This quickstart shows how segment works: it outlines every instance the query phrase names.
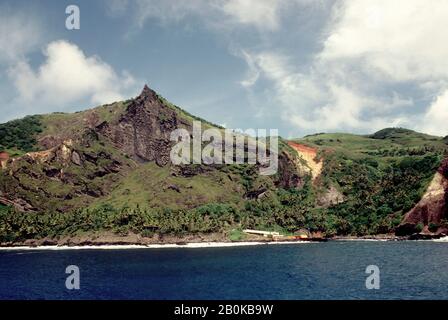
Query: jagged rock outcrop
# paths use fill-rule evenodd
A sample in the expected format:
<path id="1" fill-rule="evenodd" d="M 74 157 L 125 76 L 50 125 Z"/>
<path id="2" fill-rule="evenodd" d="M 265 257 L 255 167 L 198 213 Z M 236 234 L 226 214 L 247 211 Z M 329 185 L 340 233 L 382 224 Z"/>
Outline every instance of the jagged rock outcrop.
<path id="1" fill-rule="evenodd" d="M 5 164 L 4 169 L 10 169 L 10 173 L 13 172 L 19 168 L 22 161 L 25 161 L 30 164 L 42 164 L 49 163 L 55 161 L 62 165 L 66 165 L 71 162 L 76 161 L 79 166 L 81 161 L 76 151 L 73 151 L 73 141 L 70 139 L 64 141 L 59 145 L 44 151 L 32 152 L 27 153 L 23 156 L 9 159 Z"/>
<path id="2" fill-rule="evenodd" d="M 107 137 L 122 151 L 138 160 L 145 161 L 154 161 L 161 166 L 168 164 L 170 152 L 172 145 L 170 138 L 171 132 L 177 128 L 190 128 L 191 124 L 181 118 L 175 110 L 165 105 L 153 90 L 151 90 L 146 84 L 141 94 L 131 102 L 126 111 L 116 123 L 103 122 L 95 128 L 99 133 Z"/>
<path id="3" fill-rule="evenodd" d="M 279 178 L 276 185 L 286 189 L 294 188 L 299 189 L 304 186 L 306 177 L 309 176 L 314 181 L 318 178 L 322 171 L 323 165 L 323 161 L 317 159 L 317 149 L 308 147 L 288 140 L 288 145 L 293 149 L 292 153 L 285 150 L 279 154 Z M 340 201 L 339 197 L 333 198 L 334 192 L 329 195 L 332 198 L 329 200 L 336 202 Z"/>
<path id="4" fill-rule="evenodd" d="M 0 179 L 0 203 L 9 206 L 13 206 L 20 211 L 36 211 L 47 210 L 64 211 L 84 205 L 90 202 L 89 198 L 98 198 L 106 193 L 111 184 L 108 180 L 101 180 L 103 184 L 96 183 L 96 180 L 113 173 L 118 173 L 123 167 L 123 162 L 104 151 L 92 152 L 85 150 L 69 138 L 59 145 L 48 150 L 28 153 L 20 157 L 9 159 L 2 171 L 2 179 Z"/>
<path id="5" fill-rule="evenodd" d="M 396 228 L 396 234 L 400 236 L 421 232 L 425 233 L 432 232 L 439 233 L 448 231 L 443 228 L 438 228 L 442 220 L 448 218 L 448 157 L 442 163 L 422 198 L 414 208 L 406 214 L 401 224 Z M 429 230 L 431 227 L 436 228 L 436 230 Z"/>
<path id="6" fill-rule="evenodd" d="M 296 158 L 288 152 L 284 151 L 278 155 L 278 167 L 279 177 L 277 183 L 278 186 L 286 189 L 295 188 L 301 189 L 305 183 L 306 172 L 303 171 Z"/>

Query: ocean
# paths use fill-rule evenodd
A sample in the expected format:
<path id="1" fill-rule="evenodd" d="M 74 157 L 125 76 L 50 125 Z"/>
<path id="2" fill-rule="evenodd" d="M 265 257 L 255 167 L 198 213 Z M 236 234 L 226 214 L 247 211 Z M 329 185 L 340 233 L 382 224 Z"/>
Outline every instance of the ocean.
<path id="1" fill-rule="evenodd" d="M 92 250 L 48 250 L 0 251 L 0 299 L 151 299 L 170 300 L 261 299 L 265 300 L 366 299 L 448 299 L 448 242 L 403 241 L 397 242 L 363 241 L 330 241 L 325 243 L 311 243 L 276 245 L 265 245 L 245 247 Z M 73 274 L 66 274 L 67 266 L 76 266 L 79 270 L 79 289 L 68 290 L 65 280 Z M 375 266 L 374 279 L 377 289 L 365 285 L 372 282 L 372 267 L 366 273 L 368 266 Z"/>

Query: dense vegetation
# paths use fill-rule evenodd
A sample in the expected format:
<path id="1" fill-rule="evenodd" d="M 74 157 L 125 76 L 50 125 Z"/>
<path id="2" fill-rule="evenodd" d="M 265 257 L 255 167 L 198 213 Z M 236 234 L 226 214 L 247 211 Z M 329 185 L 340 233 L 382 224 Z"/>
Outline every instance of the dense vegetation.
<path id="1" fill-rule="evenodd" d="M 286 233 L 305 228 L 315 232 L 320 231 L 329 236 L 337 234 L 365 235 L 391 232 L 400 222 L 404 213 L 412 207 L 420 199 L 425 187 L 439 164 L 441 157 L 435 153 L 420 157 L 408 157 L 392 162 L 385 167 L 380 168 L 376 162 L 370 159 L 355 161 L 345 159 L 344 165 L 340 167 L 338 154 L 328 158 L 325 175 L 328 183 L 337 182 L 345 198 L 344 202 L 328 208 L 320 208 L 315 205 L 315 201 L 319 194 L 310 181 L 306 182 L 304 188 L 288 190 L 279 189 L 271 192 L 262 200 L 246 200 L 243 207 L 232 204 L 210 204 L 191 209 L 143 209 L 138 206 L 118 208 L 110 205 L 103 205 L 96 208 L 64 213 L 16 213 L 12 208 L 0 207 L 0 242 L 52 237 L 90 232 L 112 231 L 122 235 L 132 232 L 148 236 L 158 233 L 165 234 L 169 233 L 177 235 L 214 232 L 225 233 L 246 228 L 259 228 L 280 230 Z"/>
<path id="2" fill-rule="evenodd" d="M 291 199 L 296 199 L 303 190 L 293 195 L 288 195 L 287 191 L 281 196 L 283 203 L 276 201 L 248 201 L 245 207 L 241 209 L 234 205 L 228 204 L 210 204 L 187 210 L 159 209 L 142 209 L 138 207 L 131 208 L 127 207 L 118 209 L 108 205 L 92 209 L 81 210 L 65 213 L 20 213 L 11 208 L 4 207 L 0 209 L 0 242 L 16 242 L 28 239 L 38 239 L 48 237 L 71 236 L 88 232 L 112 231 L 118 234 L 126 235 L 129 231 L 151 237 L 154 233 L 183 235 L 187 234 L 216 232 L 223 233 L 236 229 L 261 227 L 271 229 L 280 229 L 285 232 L 294 230 L 298 224 L 306 221 L 299 215 L 290 213 L 293 211 L 281 210 Z"/>
<path id="3" fill-rule="evenodd" d="M 375 139 L 383 139 L 396 137 L 400 137 L 400 135 L 414 134 L 417 133 L 413 131 L 408 129 L 402 128 L 386 128 L 379 131 L 378 131 L 368 137 Z"/>
<path id="4" fill-rule="evenodd" d="M 12 149 L 26 152 L 33 151 L 36 145 L 36 135 L 42 131 L 42 126 L 40 116 L 29 116 L 18 120 L 14 120 L 0 125 L 0 150 L 7 150 Z"/>
<path id="5" fill-rule="evenodd" d="M 428 135 L 401 128 L 387 128 L 368 136 L 361 136 L 349 134 L 318 134 L 305 137 L 300 142 L 319 147 L 321 156 L 325 159 L 324 170 L 321 177 L 324 185 L 334 185 L 344 195 L 344 202 L 326 209 L 312 209 L 325 225 L 324 229 L 327 234 L 350 234 L 357 235 L 374 234 L 391 232 L 401 221 L 404 215 L 408 211 L 418 202 L 441 162 L 448 154 L 448 149 L 442 138 Z"/>
<path id="6" fill-rule="evenodd" d="M 328 176 L 338 183 L 345 197 L 345 202 L 329 208 L 328 214 L 338 217 L 338 223 L 331 227 L 333 232 L 339 234 L 357 234 L 355 235 L 386 233 L 391 231 L 401 222 L 403 215 L 417 203 L 423 194 L 427 185 L 437 169 L 442 159 L 439 154 L 428 154 L 420 157 L 407 157 L 393 160 L 386 165 L 379 165 L 377 161 L 370 159 L 355 161 L 346 160 L 343 166 L 335 165 L 326 167 Z"/>
<path id="7" fill-rule="evenodd" d="M 328 235 L 362 235 L 392 232 L 402 219 L 404 214 L 418 202 L 442 159 L 448 155 L 447 138 L 443 139 L 400 128 L 388 128 L 369 136 L 345 134 L 317 134 L 304 137 L 297 141 L 317 148 L 324 163 L 322 175 L 315 181 L 303 176 L 303 188 L 286 190 L 275 186 L 272 179 L 258 176 L 256 168 L 249 166 L 223 166 L 213 170 L 191 167 L 192 174 L 187 178 L 172 172 L 168 166 L 160 168 L 151 162 L 134 167 L 131 160 L 125 159 L 111 146 L 95 139 L 85 150 L 78 147 L 78 152 L 96 153 L 95 159 L 82 166 L 55 164 L 51 172 L 63 172 L 77 187 L 69 187 L 63 180 L 47 179 L 45 185 L 39 177 L 47 176 L 46 168 L 25 162 L 16 178 L 5 174 L 3 189 L 11 188 L 17 194 L 16 184 L 23 183 L 25 194 L 31 188 L 39 201 L 58 204 L 79 201 L 77 197 L 69 194 L 87 192 L 98 200 L 95 204 L 81 205 L 84 209 L 62 212 L 55 210 L 22 213 L 5 206 L 0 206 L 0 242 L 13 242 L 50 237 L 70 236 L 85 233 L 111 231 L 122 235 L 132 232 L 146 236 L 161 234 L 225 233 L 233 240 L 241 239 L 243 228 L 271 229 L 289 233 L 302 228 Z M 50 135 L 61 130 L 77 132 L 84 126 L 85 114 L 60 114 L 27 117 L 0 125 L 0 149 L 25 153 L 35 149 L 37 135 L 44 129 Z M 102 119 L 114 119 L 126 107 L 126 103 L 117 103 L 114 108 L 103 106 L 95 109 Z M 319 200 L 332 187 L 343 196 L 343 203 L 318 206 Z M 112 155 L 133 169 L 121 178 L 105 170 L 113 165 Z M 259 190 L 266 190 L 260 200 L 243 196 Z M 117 185 L 107 194 L 102 193 L 102 185 Z M 176 107 L 169 105 L 190 119 L 199 119 Z M 284 141 L 280 140 L 280 149 L 294 152 Z"/>

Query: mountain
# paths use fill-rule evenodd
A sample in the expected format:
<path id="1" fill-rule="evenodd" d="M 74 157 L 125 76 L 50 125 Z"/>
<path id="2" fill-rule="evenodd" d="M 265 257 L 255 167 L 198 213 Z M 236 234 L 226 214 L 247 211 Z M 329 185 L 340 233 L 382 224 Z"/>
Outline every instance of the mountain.
<path id="1" fill-rule="evenodd" d="M 185 129 L 191 132 L 195 120 L 201 121 L 203 129 L 212 128 L 223 132 L 223 128 L 192 115 L 169 102 L 146 86 L 138 97 L 80 112 L 29 116 L 0 125 L 0 243 L 20 243 L 37 240 L 73 239 L 80 236 L 112 237 L 116 235 L 156 241 L 173 236 L 180 240 L 185 238 L 241 240 L 247 236 L 240 231 L 246 228 L 260 228 L 280 231 L 286 235 L 304 227 L 314 235 L 371 235 L 396 232 L 401 235 L 423 232 L 446 233 L 446 199 L 448 184 L 445 158 L 448 153 L 446 139 L 399 128 L 388 128 L 368 136 L 323 133 L 292 140 L 279 139 L 278 173 L 271 176 L 259 175 L 260 164 L 207 165 L 195 164 L 173 165 L 170 161 L 170 152 L 174 144 L 169 138 L 174 129 Z M 253 151 L 246 145 L 246 157 Z"/>

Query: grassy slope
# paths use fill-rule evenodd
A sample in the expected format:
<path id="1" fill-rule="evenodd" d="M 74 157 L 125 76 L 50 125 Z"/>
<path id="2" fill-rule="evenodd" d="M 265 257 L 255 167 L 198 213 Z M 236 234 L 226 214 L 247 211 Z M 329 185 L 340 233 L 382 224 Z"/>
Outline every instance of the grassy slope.
<path id="1" fill-rule="evenodd" d="M 192 208 L 208 203 L 233 203 L 241 205 L 241 196 L 247 191 L 243 180 L 238 173 L 224 172 L 216 170 L 187 178 L 172 176 L 169 167 L 162 168 L 152 163 L 138 165 L 134 162 L 134 169 L 123 172 L 123 176 L 116 174 L 111 182 L 111 176 L 99 177 L 92 179 L 82 178 L 85 184 L 94 189 L 98 186 L 105 185 L 110 185 L 114 186 L 110 194 L 98 199 L 93 199 L 89 207 L 95 208 L 108 203 L 120 208 L 127 206 L 132 208 L 138 205 L 142 208 L 166 207 L 171 209 Z M 26 150 L 18 150 L 14 155 L 22 155 L 27 151 L 44 149 L 38 145 L 37 141 L 48 136 L 67 138 L 76 137 L 83 132 L 88 120 L 95 115 L 99 122 L 105 121 L 112 122 L 117 121 L 124 112 L 130 101 L 124 101 L 101 106 L 85 111 L 73 113 L 57 113 L 35 116 L 39 121 L 39 129 L 32 133 L 34 145 Z M 59 202 L 71 189 L 58 180 L 47 180 L 37 181 L 24 174 L 19 176 L 20 182 L 30 186 L 34 189 L 38 188 L 47 191 L 48 195 L 55 197 L 49 202 Z M 179 117 L 190 123 L 195 120 L 200 121 L 204 124 L 203 129 L 214 127 L 216 125 L 194 116 L 160 97 L 161 101 L 170 108 L 174 109 Z M 87 151 L 99 153 L 101 151 L 111 154 L 116 158 L 121 158 L 127 165 L 132 165 L 132 160 L 126 159 L 105 140 L 98 144 L 94 144 Z M 67 174 L 72 174 L 80 177 L 91 175 L 95 170 L 94 165 L 85 162 L 84 167 L 72 166 L 64 169 Z M 75 198 L 68 200 L 64 200 L 67 204 L 77 206 L 82 204 L 83 199 Z M 11 124 L 12 127 L 22 124 L 23 120 L 18 120 Z M 42 174 L 42 168 L 33 168 L 38 174 Z M 234 182 L 229 179 L 229 175 L 233 175 Z M 179 192 L 170 187 L 178 188 Z"/>
<path id="2" fill-rule="evenodd" d="M 322 211 L 325 215 L 327 227 L 335 233 L 344 234 L 369 234 L 389 232 L 399 224 L 404 214 L 416 204 L 424 193 L 441 161 L 448 153 L 448 147 L 442 138 L 428 135 L 400 128 L 389 128 L 368 136 L 340 133 L 311 135 L 294 141 L 315 147 L 320 150 L 319 155 L 324 158 L 324 170 L 319 183 L 326 186 L 331 184 L 339 190 L 345 196 L 345 202 Z M 318 209 L 316 215 L 320 217 Z M 333 221 L 328 224 L 329 219 Z"/>
<path id="3" fill-rule="evenodd" d="M 153 163 L 148 163 L 140 166 L 121 181 L 120 185 L 105 198 L 100 200 L 97 205 L 109 203 L 117 207 L 127 206 L 131 207 L 152 208 L 166 207 L 171 209 L 192 208 L 196 207 L 201 204 L 212 203 L 239 203 L 241 200 L 241 194 L 245 192 L 241 184 L 231 181 L 225 173 L 218 171 L 213 171 L 187 178 L 183 177 L 173 176 L 170 171 L 170 167 L 159 167 Z"/>
<path id="4" fill-rule="evenodd" d="M 375 134 L 371 135 L 358 135 L 343 133 L 317 134 L 294 140 L 315 147 L 332 150 L 340 152 L 348 157 L 355 159 L 363 158 L 371 156 L 379 158 L 387 158 L 387 155 L 400 150 L 407 151 L 418 150 L 424 148 L 432 149 L 440 151 L 446 150 L 447 146 L 441 137 L 432 136 L 420 133 L 411 130 L 389 129 L 389 134 L 377 136 L 385 138 L 376 138 Z"/>
<path id="5" fill-rule="evenodd" d="M 107 121 L 110 122 L 118 119 L 121 114 L 123 114 L 129 102 L 125 101 L 123 102 L 117 102 L 110 104 L 99 106 L 89 110 L 72 113 L 55 113 L 43 115 L 41 116 L 41 120 L 43 128 L 42 132 L 38 134 L 37 139 L 42 138 L 48 135 L 51 136 L 59 136 L 62 134 L 67 137 L 76 136 L 86 127 L 89 117 L 97 116 L 99 122 Z"/>
<path id="6" fill-rule="evenodd" d="M 111 193 L 92 202 L 89 207 L 99 213 L 107 203 L 117 208 L 127 207 L 149 209 L 164 207 L 169 209 L 194 208 L 204 204 L 223 203 L 234 203 L 239 209 L 229 220 L 237 219 L 239 227 L 283 228 L 290 231 L 300 227 L 308 228 L 313 231 L 325 231 L 329 234 L 365 234 L 389 231 L 399 222 L 404 212 L 417 202 L 430 180 L 438 163 L 448 148 L 443 139 L 407 130 L 397 129 L 387 129 L 371 136 L 335 133 L 308 136 L 294 141 L 317 147 L 325 160 L 324 172 L 319 185 L 313 192 L 308 183 L 301 192 L 274 191 L 263 201 L 242 201 L 241 197 L 246 191 L 263 187 L 274 190 L 272 180 L 260 177 L 243 166 L 225 166 L 219 170 L 185 178 L 173 176 L 168 167 L 161 168 L 151 163 L 138 166 L 130 162 L 136 169 L 127 171 L 123 176 L 115 176 L 113 181 L 108 177 L 102 177 L 92 180 L 86 179 L 85 183 L 94 185 L 114 184 Z M 36 141 L 48 135 L 63 136 L 77 135 L 94 113 L 101 121 L 116 121 L 124 111 L 129 102 L 118 102 L 73 114 L 56 113 L 36 117 L 41 122 L 29 132 Z M 328 183 L 334 184 L 346 197 L 346 202 L 327 209 L 314 207 L 314 200 Z M 24 174 L 22 182 L 36 188 L 45 189 L 55 197 L 50 200 L 56 203 L 62 199 L 67 190 L 63 184 L 51 180 L 45 185 L 37 184 Z M 38 147 L 19 134 L 14 136 L 8 148 L 20 154 Z M 206 232 L 210 220 L 203 210 L 187 214 L 196 217 L 198 226 Z M 161 98 L 166 105 L 175 109 L 179 116 L 189 122 L 200 119 L 191 115 Z M 118 157 L 122 157 L 108 142 L 93 146 L 92 151 L 104 149 Z M 67 171 L 79 175 L 95 171 L 95 167 L 87 168 L 87 172 L 77 172 L 82 168 L 72 167 Z M 178 230 L 174 220 L 162 230 Z M 293 152 L 284 142 L 280 139 L 281 147 Z M 212 213 L 227 209 L 212 207 Z M 161 225 L 168 224 L 169 215 L 165 222 L 153 222 Z M 20 120 L 9 127 L 20 126 Z M 205 128 L 215 126 L 207 122 Z M 174 185 L 180 192 L 169 187 Z M 69 201 L 80 201 L 76 198 Z"/>

